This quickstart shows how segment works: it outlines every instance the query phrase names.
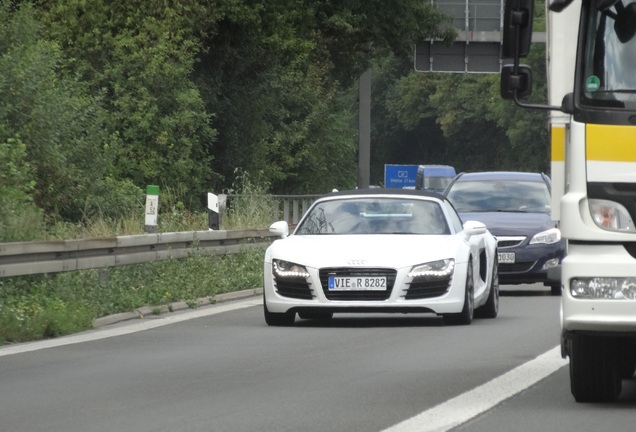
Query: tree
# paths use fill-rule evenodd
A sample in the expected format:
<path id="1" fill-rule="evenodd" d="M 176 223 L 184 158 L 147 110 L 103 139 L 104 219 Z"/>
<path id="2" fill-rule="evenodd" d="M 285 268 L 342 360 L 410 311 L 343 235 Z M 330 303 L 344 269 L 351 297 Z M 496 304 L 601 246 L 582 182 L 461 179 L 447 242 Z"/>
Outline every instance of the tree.
<path id="1" fill-rule="evenodd" d="M 250 172 L 260 171 L 275 192 L 324 191 L 336 187 L 350 187 L 355 184 L 357 137 L 357 105 L 354 98 L 356 80 L 370 65 L 373 57 L 389 51 L 405 55 L 416 37 L 450 36 L 436 28 L 442 16 L 427 3 L 416 0 L 389 3 L 377 0 L 332 2 L 316 1 L 262 0 L 247 2 L 218 2 L 218 18 L 211 28 L 204 32 L 207 36 L 203 43 L 205 49 L 197 68 L 197 83 L 203 90 L 209 112 L 215 110 L 214 126 L 220 132 L 214 168 L 224 176 L 217 187 L 227 184 L 236 166 Z"/>
<path id="2" fill-rule="evenodd" d="M 80 220 L 86 211 L 99 210 L 94 206 L 96 193 L 102 193 L 107 198 L 122 192 L 133 195 L 140 191 L 118 182 L 112 182 L 107 190 L 100 187 L 106 177 L 110 175 L 112 167 L 110 152 L 117 147 L 117 140 L 104 128 L 105 114 L 100 104 L 100 97 L 89 94 L 85 85 L 73 77 L 60 74 L 63 56 L 59 45 L 43 36 L 43 30 L 29 4 L 24 4 L 15 9 L 6 5 L 0 7 L 0 142 L 7 146 L 24 145 L 25 156 L 18 159 L 13 158 L 13 163 L 25 164 L 18 169 L 28 177 L 27 184 L 33 179 L 34 184 L 21 190 L 31 196 L 35 204 L 51 219 L 62 217 L 72 220 Z M 111 208 L 107 212 L 118 211 Z"/>
<path id="3" fill-rule="evenodd" d="M 211 115 L 207 112 L 199 91 L 191 79 L 195 59 L 200 49 L 199 23 L 208 11 L 196 1 L 149 1 L 105 2 L 97 0 L 61 0 L 48 3 L 41 10 L 42 20 L 47 23 L 50 34 L 61 46 L 66 56 L 65 71 L 79 74 L 94 93 L 103 93 L 105 106 L 109 113 L 107 127 L 122 142 L 116 157 L 113 174 L 116 178 L 127 179 L 140 188 L 155 183 L 186 191 L 186 195 L 198 197 L 194 202 L 202 202 L 215 173 L 210 166 L 216 134 L 210 123 Z"/>

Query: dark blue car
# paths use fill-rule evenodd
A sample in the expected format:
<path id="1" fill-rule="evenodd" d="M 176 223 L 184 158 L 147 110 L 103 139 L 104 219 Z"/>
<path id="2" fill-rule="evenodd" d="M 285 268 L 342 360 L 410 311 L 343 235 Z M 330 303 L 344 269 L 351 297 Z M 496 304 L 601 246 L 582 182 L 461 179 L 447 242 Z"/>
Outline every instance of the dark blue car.
<path id="1" fill-rule="evenodd" d="M 550 287 L 553 294 L 558 295 L 561 291 L 559 278 L 548 277 L 548 269 L 559 267 L 566 252 L 566 244 L 555 221 L 551 219 L 551 181 L 547 175 L 540 173 L 516 172 L 476 172 L 478 173 L 460 173 L 447 188 L 444 193 L 457 210 L 463 220 L 476 220 L 484 223 L 490 231 L 498 240 L 499 280 L 501 284 L 520 284 L 541 282 Z M 551 271 L 551 275 L 561 273 Z"/>

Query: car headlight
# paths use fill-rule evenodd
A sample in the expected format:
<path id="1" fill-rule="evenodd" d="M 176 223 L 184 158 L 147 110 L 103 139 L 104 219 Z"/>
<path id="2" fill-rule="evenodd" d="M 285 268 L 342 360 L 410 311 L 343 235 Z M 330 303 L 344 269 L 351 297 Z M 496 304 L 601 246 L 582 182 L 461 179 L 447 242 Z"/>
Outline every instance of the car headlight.
<path id="1" fill-rule="evenodd" d="M 283 278 L 305 278 L 309 277 L 309 273 L 304 266 L 292 262 L 276 259 L 272 259 L 272 269 L 273 273 L 276 277 Z"/>
<path id="2" fill-rule="evenodd" d="M 408 276 L 414 279 L 419 278 L 428 278 L 432 277 L 437 278 L 444 278 L 452 275 L 454 270 L 455 263 L 455 259 L 444 259 L 414 266 L 409 273 Z"/>
<path id="3" fill-rule="evenodd" d="M 572 296 L 578 299 L 604 299 L 627 300 L 636 300 L 636 278 L 632 277 L 626 278 L 600 277 L 594 277 L 590 278 L 575 278 L 570 281 L 570 292 Z"/>
<path id="4" fill-rule="evenodd" d="M 632 232 L 636 231 L 633 220 L 625 207 L 619 203 L 607 200 L 595 199 L 589 199 L 589 206 L 591 215 L 596 225 L 603 229 L 611 231 L 628 231 Z"/>
<path id="5" fill-rule="evenodd" d="M 553 244 L 559 242 L 561 239 L 561 231 L 557 228 L 553 228 L 536 234 L 531 239 L 529 244 Z"/>

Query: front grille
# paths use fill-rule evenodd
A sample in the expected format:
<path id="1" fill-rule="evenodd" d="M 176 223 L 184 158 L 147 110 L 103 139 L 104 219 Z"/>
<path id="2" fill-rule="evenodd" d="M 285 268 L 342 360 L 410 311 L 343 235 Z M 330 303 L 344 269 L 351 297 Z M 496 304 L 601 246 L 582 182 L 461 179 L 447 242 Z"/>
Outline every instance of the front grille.
<path id="1" fill-rule="evenodd" d="M 285 279 L 275 278 L 274 281 L 275 288 L 278 294 L 285 297 L 310 300 L 315 297 L 313 294 L 308 282 L 304 279 Z"/>
<path id="2" fill-rule="evenodd" d="M 526 238 L 525 236 L 518 236 L 512 237 L 500 236 L 502 237 L 497 237 L 497 247 L 500 248 L 507 248 L 514 247 L 518 246 L 522 244 Z"/>
<path id="3" fill-rule="evenodd" d="M 365 301 L 381 301 L 389 298 L 395 282 L 397 271 L 393 269 L 371 268 L 324 268 L 319 271 L 321 285 L 326 298 L 329 300 L 340 301 L 354 301 L 358 300 Z M 331 276 L 346 277 L 381 277 L 383 276 L 387 278 L 387 289 L 382 291 L 350 290 L 352 291 L 337 291 L 329 290 L 328 285 L 328 278 Z"/>
<path id="4" fill-rule="evenodd" d="M 498 266 L 498 271 L 505 274 L 510 273 L 524 273 L 529 271 L 534 266 L 535 262 L 516 262 L 518 263 L 504 264 L 500 263 Z"/>
<path id="5" fill-rule="evenodd" d="M 437 278 L 428 280 L 422 280 L 411 283 L 405 296 L 405 300 L 413 300 L 437 297 L 441 296 L 447 293 L 450 289 L 451 277 L 441 279 Z"/>

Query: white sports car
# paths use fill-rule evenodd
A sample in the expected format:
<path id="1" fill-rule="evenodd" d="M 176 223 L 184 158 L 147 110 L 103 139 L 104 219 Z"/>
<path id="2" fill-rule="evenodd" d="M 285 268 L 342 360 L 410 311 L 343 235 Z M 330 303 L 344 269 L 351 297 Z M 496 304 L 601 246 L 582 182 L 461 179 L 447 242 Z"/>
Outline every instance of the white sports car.
<path id="1" fill-rule="evenodd" d="M 266 251 L 264 261 L 264 313 L 266 324 L 273 326 L 292 326 L 297 313 L 300 319 L 330 319 L 337 312 L 368 312 L 432 313 L 442 316 L 447 324 L 471 324 L 474 315 L 490 319 L 497 317 L 499 305 L 496 240 L 482 223 L 473 221 L 463 223 L 450 202 L 440 195 L 417 190 L 395 189 L 370 189 L 330 193 L 315 201 L 302 218 L 290 236 L 287 222 L 279 221 L 271 225 L 270 231 L 281 235 Z"/>

